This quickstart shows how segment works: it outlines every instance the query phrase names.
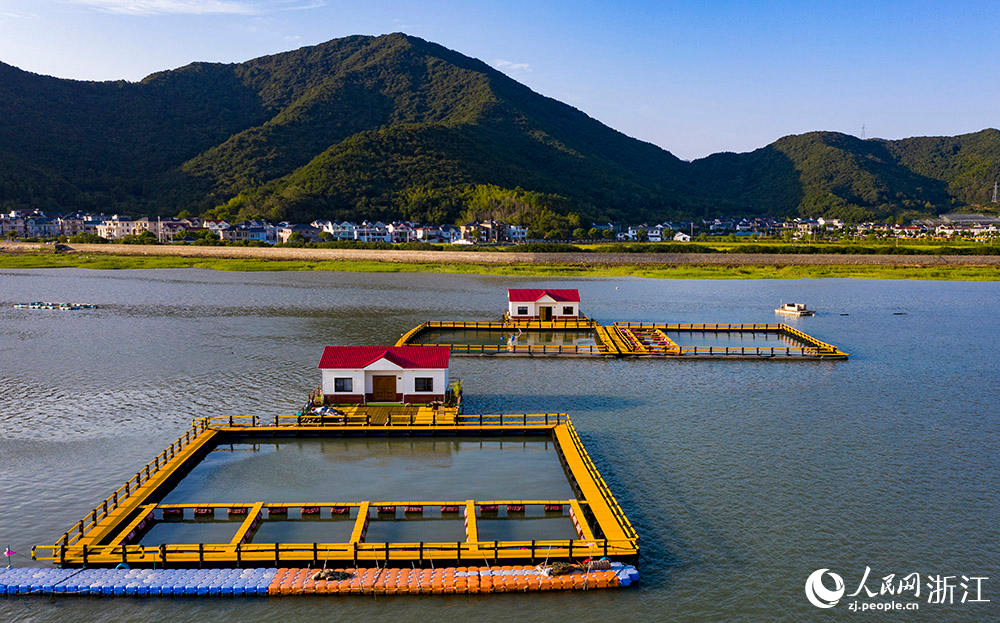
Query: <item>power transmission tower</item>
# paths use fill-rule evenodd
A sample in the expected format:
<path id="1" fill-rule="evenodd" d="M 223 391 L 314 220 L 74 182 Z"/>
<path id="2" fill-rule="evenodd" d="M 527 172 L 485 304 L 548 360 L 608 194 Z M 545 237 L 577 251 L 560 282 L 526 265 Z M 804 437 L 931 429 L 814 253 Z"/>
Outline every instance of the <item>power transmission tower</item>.
<path id="1" fill-rule="evenodd" d="M 992 200 L 991 200 L 994 204 L 998 203 L 998 183 L 996 180 L 995 182 L 992 195 Z"/>
<path id="2" fill-rule="evenodd" d="M 866 127 L 864 123 L 862 126 L 861 136 L 861 140 L 866 140 Z"/>

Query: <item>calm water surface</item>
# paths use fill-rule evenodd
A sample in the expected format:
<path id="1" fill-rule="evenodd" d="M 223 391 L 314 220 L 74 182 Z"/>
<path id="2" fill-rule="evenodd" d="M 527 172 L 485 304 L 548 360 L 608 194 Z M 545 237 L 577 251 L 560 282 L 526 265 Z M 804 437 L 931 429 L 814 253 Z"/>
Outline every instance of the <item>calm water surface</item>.
<path id="1" fill-rule="evenodd" d="M 626 590 L 586 593 L 398 598 L 207 600 L 0 599 L 0 621 L 190 621 L 416 619 L 445 616 L 452 620 L 649 621 L 860 619 L 876 621 L 979 621 L 1000 619 L 1000 429 L 997 402 L 1000 386 L 999 284 L 831 280 L 762 281 L 544 280 L 458 276 L 313 273 L 227 273 L 201 270 L 97 271 L 61 270 L 0 272 L 0 495 L 0 543 L 22 553 L 53 540 L 201 416 L 255 413 L 265 418 L 294 412 L 319 378 L 315 366 L 324 344 L 388 344 L 423 320 L 495 320 L 503 307 L 506 287 L 572 287 L 581 289 L 584 312 L 602 321 L 775 322 L 774 307 L 782 300 L 800 300 L 821 311 L 816 317 L 785 320 L 853 355 L 848 362 L 657 361 L 453 358 L 452 374 L 464 380 L 468 412 L 569 412 L 591 455 L 641 535 L 643 582 Z M 827 567 L 843 576 L 849 594 L 857 588 L 868 565 L 870 590 L 887 574 L 985 575 L 983 604 L 928 605 L 924 586 L 917 613 L 859 613 L 846 610 L 851 598 L 824 612 L 808 604 L 802 587 L 813 570 Z M 101 310 L 73 312 L 14 310 L 14 301 L 75 300 L 98 303 Z"/>

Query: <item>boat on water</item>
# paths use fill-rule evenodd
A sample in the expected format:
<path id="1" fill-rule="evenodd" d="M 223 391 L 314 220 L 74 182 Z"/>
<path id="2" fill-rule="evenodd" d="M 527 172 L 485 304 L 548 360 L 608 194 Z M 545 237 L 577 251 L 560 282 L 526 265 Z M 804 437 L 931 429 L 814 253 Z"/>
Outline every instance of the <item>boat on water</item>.
<path id="1" fill-rule="evenodd" d="M 55 302 L 31 302 L 27 303 L 22 303 L 14 304 L 14 308 L 21 309 L 61 310 L 70 310 L 95 309 L 99 307 L 94 304 L 77 303 Z"/>
<path id="2" fill-rule="evenodd" d="M 775 312 L 787 315 L 796 316 L 811 316 L 815 314 L 815 310 L 807 309 L 805 305 L 797 303 L 785 303 L 775 309 Z"/>

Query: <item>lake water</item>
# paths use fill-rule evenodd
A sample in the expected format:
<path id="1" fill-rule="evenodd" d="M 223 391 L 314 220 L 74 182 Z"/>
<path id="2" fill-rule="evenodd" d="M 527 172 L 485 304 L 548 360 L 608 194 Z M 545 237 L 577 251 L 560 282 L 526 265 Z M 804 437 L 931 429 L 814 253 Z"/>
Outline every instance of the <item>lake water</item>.
<path id="1" fill-rule="evenodd" d="M 246 443 L 226 444 L 209 453 L 162 501 L 168 505 L 218 502 L 335 503 L 340 502 L 433 500 L 463 502 L 467 500 L 540 500 L 573 498 L 573 492 L 557 456 L 554 441 L 544 438 L 448 438 L 345 438 L 282 440 L 248 439 Z"/>
<path id="2" fill-rule="evenodd" d="M 236 414 L 292 414 L 319 379 L 316 367 L 324 344 L 389 344 L 422 320 L 496 320 L 508 287 L 571 287 L 580 289 L 585 313 L 599 320 L 728 323 L 775 323 L 774 307 L 782 300 L 804 301 L 818 316 L 785 321 L 851 354 L 850 361 L 689 361 L 576 359 L 452 358 L 452 374 L 463 379 L 467 412 L 568 412 L 595 462 L 642 537 L 641 583 L 625 590 L 521 595 L 372 598 L 184 599 L 0 598 L 0 621 L 182 621 L 414 619 L 447 616 L 450 620 L 653 621 L 852 619 L 879 621 L 979 621 L 1000 619 L 1000 407 L 1000 332 L 996 327 L 1000 283 L 821 280 L 765 281 L 685 281 L 622 279 L 545 280 L 471 276 L 314 273 L 227 273 L 202 270 L 100 271 L 58 270 L 0 272 L 0 494 L 0 542 L 23 554 L 34 544 L 50 542 L 183 432 L 194 417 Z M 984 576 L 982 603 L 967 603 L 929 604 L 923 585 L 917 613 L 849 612 L 850 596 L 826 612 L 809 605 L 803 587 L 809 574 L 824 567 L 843 576 L 848 595 L 858 588 L 866 567 L 872 569 L 866 586 L 875 592 L 888 574 Z M 14 310 L 13 302 L 67 300 L 99 303 L 101 310 L 73 312 Z M 864 603 L 887 602 L 890 596 L 866 597 Z M 33 563 L 15 555 L 17 566 Z"/>

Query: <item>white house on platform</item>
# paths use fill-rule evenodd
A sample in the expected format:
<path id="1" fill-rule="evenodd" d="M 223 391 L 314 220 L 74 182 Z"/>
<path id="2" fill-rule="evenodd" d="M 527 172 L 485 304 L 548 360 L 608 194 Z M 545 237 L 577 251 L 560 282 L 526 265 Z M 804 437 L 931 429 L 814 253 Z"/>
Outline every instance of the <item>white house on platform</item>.
<path id="1" fill-rule="evenodd" d="M 580 301 L 578 290 L 574 289 L 508 289 L 508 313 L 511 320 L 540 320 L 544 321 L 576 319 L 580 317 L 579 305 Z"/>
<path id="2" fill-rule="evenodd" d="M 368 346 L 326 346 L 318 366 L 321 371 L 324 402 L 330 404 L 358 404 L 374 402 L 425 404 L 444 400 L 449 381 L 448 368 L 450 349 L 446 346 L 414 346 L 392 347 Z"/>

